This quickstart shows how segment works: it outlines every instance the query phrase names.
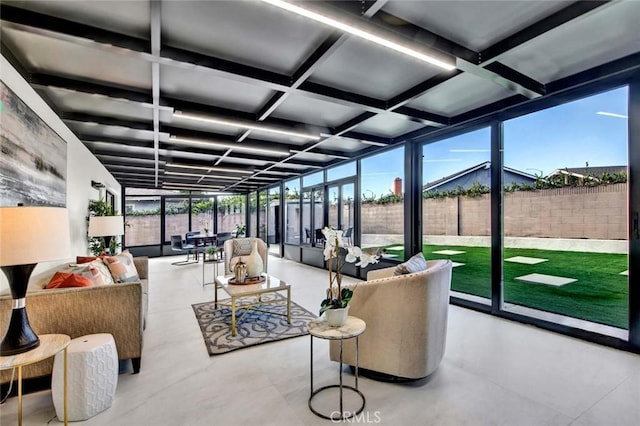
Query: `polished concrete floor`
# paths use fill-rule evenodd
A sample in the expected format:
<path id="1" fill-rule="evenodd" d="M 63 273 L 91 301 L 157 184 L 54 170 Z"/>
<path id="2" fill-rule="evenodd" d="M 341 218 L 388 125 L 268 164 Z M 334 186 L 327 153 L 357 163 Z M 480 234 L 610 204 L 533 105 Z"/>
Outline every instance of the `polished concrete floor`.
<path id="1" fill-rule="evenodd" d="M 447 350 L 441 366 L 428 381 L 411 385 L 390 384 L 360 378 L 360 388 L 367 398 L 364 412 L 350 423 L 396 425 L 640 425 L 640 356 L 603 347 L 453 306 L 450 310 Z M 150 308 L 140 375 L 120 374 L 114 406 L 89 420 L 76 424 L 103 425 L 324 425 L 333 423 L 312 415 L 307 405 L 309 393 L 309 337 L 301 337 L 246 349 L 214 357 L 208 356 L 190 304 L 212 299 L 212 286 L 202 287 L 202 265 L 171 266 L 176 257 L 150 260 Z M 315 312 L 324 292 L 327 272 L 273 257 L 269 261 L 269 271 L 292 284 L 294 301 Z M 28 395 L 24 398 L 24 425 L 57 424 L 49 390 Z M 326 341 L 314 340 L 314 368 L 317 386 L 337 381 L 338 366 L 328 360 Z M 2 426 L 17 424 L 17 398 L 12 398 L 1 406 L 0 422 Z M 318 408 L 330 411 L 337 408 L 337 396 L 328 394 L 318 400 Z M 207 280 L 211 280 L 212 266 L 208 265 Z M 345 380 L 352 380 L 351 374 L 345 369 Z"/>

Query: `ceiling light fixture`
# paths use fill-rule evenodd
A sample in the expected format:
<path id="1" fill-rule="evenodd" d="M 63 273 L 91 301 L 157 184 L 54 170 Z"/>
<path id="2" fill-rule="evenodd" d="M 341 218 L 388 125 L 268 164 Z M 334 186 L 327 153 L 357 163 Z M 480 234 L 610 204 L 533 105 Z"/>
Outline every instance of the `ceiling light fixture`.
<path id="1" fill-rule="evenodd" d="M 347 156 L 329 153 L 317 152 L 313 152 L 310 150 L 305 150 L 291 149 L 290 152 L 296 154 L 305 154 L 318 155 L 322 155 L 339 159 L 347 160 L 352 158 L 348 156 Z"/>
<path id="2" fill-rule="evenodd" d="M 220 167 L 216 166 L 205 166 L 184 164 L 174 163 L 167 163 L 166 165 L 167 167 L 184 168 L 191 169 L 212 171 L 221 172 L 228 172 L 235 173 L 250 174 L 254 172 L 248 169 Z"/>
<path id="3" fill-rule="evenodd" d="M 166 183 L 162 185 L 162 187 L 168 189 L 194 189 L 192 188 L 207 189 L 217 190 L 223 187 L 221 186 L 194 184 Z"/>
<path id="4" fill-rule="evenodd" d="M 396 51 L 428 63 L 450 71 L 456 68 L 453 64 L 448 63 L 422 52 L 415 50 L 382 37 L 337 20 L 286 2 L 281 0 L 261 0 L 264 2 L 308 18 L 331 27 Z"/>
<path id="5" fill-rule="evenodd" d="M 169 139 L 169 143 L 185 144 L 190 145 L 196 145 L 210 147 L 217 147 L 225 149 L 229 149 L 253 153 L 259 152 L 262 153 L 280 155 L 284 156 L 289 154 L 289 149 L 283 149 L 259 147 L 242 143 L 218 142 L 174 136 L 172 135 Z"/>
<path id="6" fill-rule="evenodd" d="M 289 136 L 300 137 L 315 140 L 319 140 L 320 136 L 316 134 L 295 131 L 293 130 L 286 130 L 265 125 L 259 125 L 248 122 L 223 118 L 208 117 L 195 114 L 187 113 L 180 111 L 174 111 L 173 116 L 185 119 L 228 126 L 267 132 Z"/>
<path id="7" fill-rule="evenodd" d="M 165 172 L 166 175 L 183 176 L 203 178 L 213 178 L 225 180 L 241 180 L 242 178 L 243 177 L 232 176 L 210 175 L 205 174 L 189 173 L 166 171 Z"/>

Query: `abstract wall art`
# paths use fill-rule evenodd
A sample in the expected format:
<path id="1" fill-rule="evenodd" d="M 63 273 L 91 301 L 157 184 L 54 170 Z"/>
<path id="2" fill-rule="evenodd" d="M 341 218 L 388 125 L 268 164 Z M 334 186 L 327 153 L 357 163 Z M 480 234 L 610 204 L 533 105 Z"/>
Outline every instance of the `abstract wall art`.
<path id="1" fill-rule="evenodd" d="M 55 132 L 1 80 L 0 82 L 0 206 L 15 206 L 21 203 L 26 206 L 66 206 L 67 143 Z"/>

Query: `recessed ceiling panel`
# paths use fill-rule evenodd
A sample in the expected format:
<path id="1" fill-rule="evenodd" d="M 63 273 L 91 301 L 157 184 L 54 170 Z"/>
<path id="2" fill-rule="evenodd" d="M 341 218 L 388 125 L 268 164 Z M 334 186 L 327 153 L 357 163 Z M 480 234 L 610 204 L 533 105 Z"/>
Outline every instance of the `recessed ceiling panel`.
<path id="1" fill-rule="evenodd" d="M 41 87 L 38 92 L 53 101 L 59 110 L 66 112 L 77 112 L 100 116 L 111 117 L 134 121 L 153 120 L 153 112 L 152 105 L 111 98 L 100 95 L 95 95 L 58 88 L 46 87 Z"/>
<path id="2" fill-rule="evenodd" d="M 408 106 L 430 112 L 447 116 L 454 116 L 514 95 L 513 92 L 489 81 L 480 78 L 468 73 L 463 73 L 437 86 L 422 96 L 409 103 Z"/>
<path id="3" fill-rule="evenodd" d="M 89 25 L 149 40 L 150 26 L 150 1 L 128 1 L 106 0 L 77 1 L 62 0 L 28 1 L 2 0 L 6 4 L 64 19 Z"/>
<path id="4" fill-rule="evenodd" d="M 162 2 L 162 35 L 167 44 L 275 72 L 286 74 L 292 74 L 316 48 L 327 35 L 325 28 L 306 19 L 258 1 L 189 1 Z"/>
<path id="5" fill-rule="evenodd" d="M 351 92 L 383 100 L 389 99 L 438 74 L 442 70 L 418 60 L 377 45 L 354 38 L 350 38 L 338 50 L 319 66 L 310 78 L 312 81 Z"/>
<path id="6" fill-rule="evenodd" d="M 204 69 L 181 67 L 162 65 L 160 73 L 160 87 L 163 95 L 214 106 L 253 113 L 258 111 L 271 95 L 272 91 L 264 87 L 260 87 L 218 77 Z"/>
<path id="7" fill-rule="evenodd" d="M 126 142 L 119 144 L 100 142 L 85 142 L 85 144 L 93 149 L 97 150 L 101 152 L 112 151 L 117 155 L 123 156 L 128 153 L 132 154 L 148 152 L 153 152 L 153 148 L 148 148 L 132 146 L 127 145 Z"/>
<path id="8" fill-rule="evenodd" d="M 270 163 L 266 161 L 247 158 L 240 158 L 229 156 L 224 158 L 222 162 L 218 165 L 223 166 L 227 165 L 229 166 L 248 165 L 261 167 L 266 165 Z"/>
<path id="9" fill-rule="evenodd" d="M 327 140 L 322 143 L 321 148 L 334 150 L 344 152 L 353 153 L 361 150 L 366 148 L 370 146 L 354 140 L 350 139 L 335 137 Z"/>
<path id="10" fill-rule="evenodd" d="M 323 127 L 335 127 L 353 118 L 362 112 L 356 109 L 300 95 L 289 95 L 282 105 L 280 105 L 272 115 L 273 117 L 302 122 L 306 122 L 313 125 Z"/>
<path id="11" fill-rule="evenodd" d="M 470 49 L 477 51 L 484 49 L 509 36 L 521 29 L 536 22 L 569 5 L 572 1 L 458 1 L 392 1 L 385 4 L 383 10 L 406 21 L 435 33 Z M 390 24 L 402 25 L 402 20 L 394 20 Z"/>
<path id="12" fill-rule="evenodd" d="M 389 138 L 393 138 L 412 131 L 425 127 L 425 125 L 405 119 L 399 118 L 393 114 L 386 113 L 382 114 L 379 114 L 365 121 L 356 127 L 354 131 Z"/>
<path id="13" fill-rule="evenodd" d="M 594 13 L 550 31 L 522 46 L 504 55 L 501 62 L 543 83 L 547 83 L 640 51 L 640 1 L 629 1 L 609 4 L 602 6 Z"/>
<path id="14" fill-rule="evenodd" d="M 96 44 L 91 47 L 10 28 L 3 25 L 1 33 L 3 41 L 11 51 L 16 53 L 30 71 L 34 71 L 100 81 L 110 82 L 122 86 L 127 86 L 147 89 L 151 89 L 151 64 L 132 55 L 114 53 L 106 47 L 100 47 Z M 115 49 L 120 52 L 127 52 L 122 50 Z"/>
<path id="15" fill-rule="evenodd" d="M 89 135 L 100 137 L 118 138 L 125 140 L 139 140 L 152 141 L 154 140 L 153 131 L 141 130 L 117 126 L 111 126 L 94 123 L 65 120 L 65 124 L 76 134 Z"/>

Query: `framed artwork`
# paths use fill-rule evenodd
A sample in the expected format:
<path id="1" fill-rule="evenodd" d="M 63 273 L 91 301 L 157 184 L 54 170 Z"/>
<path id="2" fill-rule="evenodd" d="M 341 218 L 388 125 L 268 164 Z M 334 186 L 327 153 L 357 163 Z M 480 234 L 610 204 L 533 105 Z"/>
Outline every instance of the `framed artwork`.
<path id="1" fill-rule="evenodd" d="M 67 142 L 55 132 L 16 95 L 0 80 L 0 206 L 14 206 L 21 204 L 28 206 L 55 206 L 66 207 Z"/>

